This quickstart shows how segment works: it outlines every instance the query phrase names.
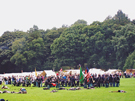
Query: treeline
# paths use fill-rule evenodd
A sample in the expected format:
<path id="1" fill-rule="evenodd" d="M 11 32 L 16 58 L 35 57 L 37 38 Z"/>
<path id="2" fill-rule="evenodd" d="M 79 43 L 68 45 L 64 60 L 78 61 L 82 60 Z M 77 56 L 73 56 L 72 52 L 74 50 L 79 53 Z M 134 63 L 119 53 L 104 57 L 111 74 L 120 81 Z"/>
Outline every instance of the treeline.
<path id="1" fill-rule="evenodd" d="M 55 28 L 55 27 L 50 30 L 42 30 L 38 28 L 35 24 L 30 30 L 26 32 L 20 31 L 9 32 L 9 31 L 5 32 L 0 38 L 0 73 L 9 72 L 20 72 L 21 70 L 26 71 L 34 71 L 35 67 L 37 70 L 52 69 L 59 70 L 61 67 L 66 68 L 77 68 L 78 64 L 81 64 L 85 68 L 86 63 L 89 68 L 100 68 L 106 70 L 110 68 L 126 70 L 125 69 L 129 68 L 135 68 L 135 20 L 130 20 L 120 9 L 114 17 L 108 16 L 103 22 L 95 21 L 91 24 L 87 26 L 87 22 L 83 20 L 79 20 L 70 26 L 64 25 L 60 28 Z"/>

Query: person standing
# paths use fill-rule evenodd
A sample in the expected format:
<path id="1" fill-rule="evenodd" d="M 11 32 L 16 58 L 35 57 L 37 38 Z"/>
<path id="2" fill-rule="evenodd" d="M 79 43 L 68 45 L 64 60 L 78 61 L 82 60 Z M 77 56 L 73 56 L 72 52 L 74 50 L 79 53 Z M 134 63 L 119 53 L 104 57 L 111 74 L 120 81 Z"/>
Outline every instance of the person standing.
<path id="1" fill-rule="evenodd" d="M 133 75 L 134 77 L 135 79 L 135 71 Z"/>
<path id="2" fill-rule="evenodd" d="M 8 80 L 6 76 L 4 79 L 6 86 L 8 84 Z"/>
<path id="3" fill-rule="evenodd" d="M 93 82 L 92 77 L 91 75 L 89 79 L 89 83 L 88 87 L 93 87 Z"/>
<path id="4" fill-rule="evenodd" d="M 44 78 L 45 77 L 41 76 L 41 88 L 42 86 L 42 85 Z"/>
<path id="5" fill-rule="evenodd" d="M 60 79 L 57 75 L 56 82 L 56 89 L 57 87 L 60 88 Z"/>
<path id="6" fill-rule="evenodd" d="M 113 87 L 115 87 L 115 84 L 116 80 L 115 75 L 113 75 L 112 80 Z"/>
<path id="7" fill-rule="evenodd" d="M 62 75 L 61 82 L 62 87 L 64 87 L 64 79 Z"/>
<path id="8" fill-rule="evenodd" d="M 2 76 L 0 76 L 0 86 L 2 83 Z"/>
<path id="9" fill-rule="evenodd" d="M 38 84 L 38 87 L 40 87 L 41 80 L 39 76 L 38 75 L 36 80 Z"/>
<path id="10" fill-rule="evenodd" d="M 112 75 L 110 73 L 109 80 L 110 87 L 112 87 Z"/>
<path id="11" fill-rule="evenodd" d="M 87 88 L 87 78 L 85 76 L 84 81 L 84 88 Z"/>
<path id="12" fill-rule="evenodd" d="M 65 87 L 67 87 L 68 80 L 66 75 L 65 74 L 64 79 Z"/>
<path id="13" fill-rule="evenodd" d="M 77 81 L 76 87 L 77 86 L 79 86 L 79 81 L 80 77 L 78 73 L 76 81 Z"/>
<path id="14" fill-rule="evenodd" d="M 71 84 L 72 87 L 75 86 L 75 76 L 72 76 L 71 82 L 72 80 L 72 86 Z"/>
<path id="15" fill-rule="evenodd" d="M 101 86 L 105 87 L 104 86 L 104 75 L 102 75 L 101 78 Z"/>
<path id="16" fill-rule="evenodd" d="M 97 87 L 99 87 L 100 89 L 101 78 L 100 74 L 99 76 L 98 74 L 97 83 Z"/>
<path id="17" fill-rule="evenodd" d="M 104 80 L 105 86 L 106 88 L 109 87 L 109 82 L 108 75 L 105 75 L 105 79 Z"/>
<path id="18" fill-rule="evenodd" d="M 16 81 L 15 82 L 16 78 L 13 76 L 15 75 L 12 75 L 12 83 L 13 85 Z"/>
<path id="19" fill-rule="evenodd" d="M 8 80 L 8 84 L 11 84 L 11 77 L 9 75 Z"/>
<path id="20" fill-rule="evenodd" d="M 68 87 L 72 86 L 71 85 L 71 80 L 69 75 L 68 77 Z"/>
<path id="21" fill-rule="evenodd" d="M 116 87 L 119 87 L 120 79 L 118 75 L 116 75 Z"/>

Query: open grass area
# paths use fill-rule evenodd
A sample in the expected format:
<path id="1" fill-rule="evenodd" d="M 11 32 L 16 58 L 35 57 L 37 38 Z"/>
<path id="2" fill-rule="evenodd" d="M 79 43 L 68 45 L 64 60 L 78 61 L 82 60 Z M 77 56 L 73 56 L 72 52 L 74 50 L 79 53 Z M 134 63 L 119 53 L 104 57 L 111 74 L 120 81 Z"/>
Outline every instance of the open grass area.
<path id="1" fill-rule="evenodd" d="M 10 94 L 12 93 L 6 94 L 0 94 L 0 99 L 2 98 L 9 101 L 135 101 L 135 78 L 122 78 L 120 81 L 120 87 L 112 87 L 106 88 L 104 87 L 92 89 L 83 89 L 82 87 L 82 90 L 75 91 L 63 90 L 59 90 L 58 92 L 54 93 L 50 93 L 51 89 L 52 90 L 56 88 L 52 88 L 49 90 L 43 90 L 43 87 L 39 88 L 35 87 L 24 87 L 26 88 L 28 93 L 26 94 Z M 8 91 L 14 91 L 18 92 L 21 87 L 15 87 L 10 85 L 6 85 L 11 89 L 8 89 Z M 128 92 L 126 93 L 109 93 L 109 91 L 116 91 L 119 90 L 124 90 Z M 0 90 L 3 91 L 3 89 Z M 1 84 L 0 86 L 1 88 Z M 67 88 L 69 88 L 68 86 Z"/>

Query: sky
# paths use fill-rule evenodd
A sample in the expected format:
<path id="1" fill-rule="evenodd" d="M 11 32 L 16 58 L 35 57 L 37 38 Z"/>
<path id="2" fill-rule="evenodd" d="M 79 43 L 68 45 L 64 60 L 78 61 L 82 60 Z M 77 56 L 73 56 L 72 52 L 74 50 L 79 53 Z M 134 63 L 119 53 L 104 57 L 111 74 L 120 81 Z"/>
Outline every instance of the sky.
<path id="1" fill-rule="evenodd" d="M 69 26 L 78 20 L 81 19 L 85 20 L 89 24 L 90 24 L 94 21 L 100 21 L 100 22 L 104 21 L 107 16 L 115 16 L 118 10 L 122 10 L 124 12 L 123 13 L 127 14 L 128 18 L 131 20 L 135 19 L 135 11 L 134 0 L 87 0 L 1 0 L 0 3 L 0 36 L 6 31 L 14 31 L 14 29 L 16 29 L 22 31 L 26 31 L 33 27 L 33 25 L 37 25 L 39 29 L 44 29 L 42 30 L 51 29 L 54 27 L 59 28 L 64 24 Z"/>

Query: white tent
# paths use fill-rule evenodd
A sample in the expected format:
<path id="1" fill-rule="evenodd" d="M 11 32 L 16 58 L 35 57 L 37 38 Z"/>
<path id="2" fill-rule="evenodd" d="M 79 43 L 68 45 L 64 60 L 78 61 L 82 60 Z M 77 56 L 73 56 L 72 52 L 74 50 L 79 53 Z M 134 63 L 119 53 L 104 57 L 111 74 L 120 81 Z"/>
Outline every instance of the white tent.
<path id="1" fill-rule="evenodd" d="M 13 76 L 17 77 L 22 76 L 36 76 L 35 71 L 31 72 L 27 72 L 19 73 L 10 73 L 0 74 L 0 76 L 4 77 Z M 48 77 L 49 76 L 56 76 L 56 73 L 51 70 L 44 70 Z M 37 75 L 39 75 L 44 71 L 36 71 L 37 73 Z"/>
<path id="2" fill-rule="evenodd" d="M 72 75 L 77 74 L 77 75 L 80 74 L 80 69 L 72 69 L 68 70 L 64 70 L 62 73 L 62 74 L 67 75 L 69 75 L 71 72 Z"/>
<path id="3" fill-rule="evenodd" d="M 36 73 L 35 72 L 34 70 L 30 75 L 32 76 L 36 76 L 36 74 L 37 72 L 37 75 L 39 75 L 44 71 L 36 71 Z"/>
<path id="4" fill-rule="evenodd" d="M 118 73 L 122 70 L 116 69 L 109 69 L 109 70 L 105 72 L 108 74 L 113 74 Z"/>
<path id="5" fill-rule="evenodd" d="M 0 74 L 0 76 L 4 77 L 8 77 L 8 76 L 12 77 L 12 76 L 16 77 L 29 76 L 35 77 L 36 75 L 34 70 L 33 72 L 29 72 L 17 73 L 10 73 Z M 51 70 L 44 70 L 45 74 L 46 72 L 47 76 L 56 76 L 56 73 Z M 43 72 L 43 71 L 36 71 L 38 76 L 39 75 Z"/>
<path id="6" fill-rule="evenodd" d="M 50 70 L 44 70 L 47 75 L 47 77 L 50 76 L 56 76 L 56 73 L 54 71 Z"/>
<path id="7" fill-rule="evenodd" d="M 22 73 L 10 73 L 0 74 L 1 76 L 6 77 L 11 76 L 9 77 L 13 76 L 17 77 L 22 76 L 27 76 L 31 75 L 31 72 L 24 72 Z"/>
<path id="8" fill-rule="evenodd" d="M 92 74 L 98 74 L 96 75 L 100 74 L 101 75 L 106 73 L 104 71 L 100 69 L 92 68 L 93 69 L 89 69 L 89 72 Z"/>

